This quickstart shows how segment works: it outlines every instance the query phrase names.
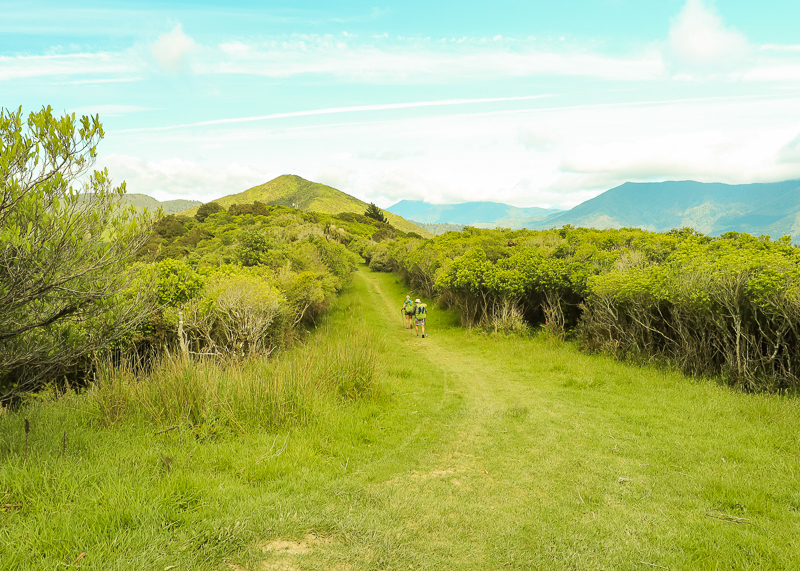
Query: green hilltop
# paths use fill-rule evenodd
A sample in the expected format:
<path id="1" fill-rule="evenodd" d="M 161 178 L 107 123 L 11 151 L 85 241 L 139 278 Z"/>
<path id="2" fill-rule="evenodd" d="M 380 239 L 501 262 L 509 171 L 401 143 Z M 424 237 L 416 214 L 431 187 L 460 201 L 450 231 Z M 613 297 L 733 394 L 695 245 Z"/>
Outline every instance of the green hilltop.
<path id="1" fill-rule="evenodd" d="M 226 208 L 234 204 L 248 204 L 258 201 L 267 205 L 278 205 L 298 208 L 302 210 L 331 214 L 350 212 L 363 214 L 368 204 L 348 194 L 329 186 L 307 180 L 295 175 L 282 175 L 268 182 L 236 194 L 226 196 L 213 201 Z M 400 216 L 384 210 L 385 215 L 391 225 L 405 232 L 415 232 L 425 237 L 431 237 L 430 233 Z M 197 211 L 199 204 L 181 213 L 187 215 L 194 215 Z"/>

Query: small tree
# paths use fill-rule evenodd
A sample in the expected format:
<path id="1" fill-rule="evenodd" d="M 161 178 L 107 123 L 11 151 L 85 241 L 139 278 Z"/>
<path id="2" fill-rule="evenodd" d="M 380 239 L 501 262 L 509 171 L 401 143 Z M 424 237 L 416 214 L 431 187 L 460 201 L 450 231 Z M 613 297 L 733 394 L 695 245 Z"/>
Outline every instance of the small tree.
<path id="1" fill-rule="evenodd" d="M 23 118 L 21 108 L 15 112 L 0 108 L 0 358 L 0 395 L 10 383 L 17 383 L 21 389 L 73 366 L 79 359 L 127 334 L 148 312 L 142 293 L 128 289 L 133 277 L 127 261 L 149 238 L 149 216 L 138 216 L 134 208 L 121 208 L 119 199 L 125 192 L 125 184 L 113 188 L 107 170 L 88 172 L 95 162 L 97 145 L 104 133 L 98 117 L 54 117 L 49 107 Z"/>
<path id="2" fill-rule="evenodd" d="M 212 215 L 218 212 L 225 210 L 222 206 L 215 202 L 211 202 L 203 204 L 199 207 L 195 217 L 197 221 L 202 222 L 207 218 Z"/>
<path id="3" fill-rule="evenodd" d="M 388 220 L 381 209 L 377 207 L 374 203 L 370 203 L 367 207 L 365 211 L 364 215 L 368 217 L 376 220 L 383 223 L 388 223 Z"/>

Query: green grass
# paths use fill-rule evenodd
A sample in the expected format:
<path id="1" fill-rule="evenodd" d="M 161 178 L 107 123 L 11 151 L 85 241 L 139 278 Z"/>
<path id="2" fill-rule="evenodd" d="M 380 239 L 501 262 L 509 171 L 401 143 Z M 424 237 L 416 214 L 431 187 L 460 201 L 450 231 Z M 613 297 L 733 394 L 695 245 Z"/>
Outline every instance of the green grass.
<path id="1" fill-rule="evenodd" d="M 459 329 L 457 316 L 429 305 L 428 338 L 420 340 L 403 328 L 399 308 L 406 291 L 393 275 L 360 272 L 316 335 L 333 352 L 361 333 L 371 336 L 377 363 L 377 387 L 367 399 L 323 398 L 311 417 L 278 428 L 243 415 L 246 431 L 192 432 L 176 407 L 178 429 L 155 435 L 173 422 L 132 410 L 109 428 L 88 397 L 75 395 L 0 417 L 0 569 L 44 569 L 66 564 L 85 569 L 508 569 L 794 569 L 800 553 L 797 531 L 800 527 L 800 410 L 797 399 L 739 393 L 660 368 L 633 366 L 578 352 L 573 345 L 542 336 L 527 338 L 482 335 Z M 23 462 L 25 416 L 31 424 L 28 460 Z M 62 457 L 63 432 L 69 437 Z"/>

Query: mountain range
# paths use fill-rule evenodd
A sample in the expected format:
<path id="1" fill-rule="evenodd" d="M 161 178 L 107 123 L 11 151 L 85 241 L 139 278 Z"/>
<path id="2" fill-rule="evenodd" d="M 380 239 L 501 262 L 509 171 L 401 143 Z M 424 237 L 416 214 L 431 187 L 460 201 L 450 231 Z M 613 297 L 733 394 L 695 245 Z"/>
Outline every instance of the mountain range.
<path id="1" fill-rule="evenodd" d="M 454 205 L 432 205 L 417 201 L 402 201 L 389 208 L 390 212 L 402 213 L 405 218 L 419 222 L 464 224 L 481 227 L 500 227 L 542 229 L 570 225 L 601 228 L 638 227 L 653 231 L 666 231 L 674 228 L 691 227 L 706 234 L 717 235 L 729 231 L 746 232 L 755 235 L 767 234 L 775 238 L 785 235 L 800 237 L 800 179 L 781 182 L 734 185 L 688 181 L 676 181 L 653 183 L 627 183 L 611 189 L 567 211 L 548 211 L 544 209 L 523 209 L 495 203 L 466 203 Z M 520 214 L 531 212 L 527 219 Z"/>
<path id="2" fill-rule="evenodd" d="M 784 235 L 800 238 L 800 179 L 780 182 L 733 185 L 690 181 L 675 181 L 652 183 L 625 183 L 566 211 L 534 207 L 522 208 L 494 202 L 472 202 L 448 205 L 434 205 L 422 201 L 402 200 L 384 211 L 391 224 L 403 231 L 418 233 L 424 237 L 465 226 L 543 229 L 567 225 L 601 228 L 637 227 L 653 231 L 667 231 L 674 228 L 691 227 L 706 234 L 717 235 L 730 231 L 746 232 L 756 236 L 766 234 L 774 238 Z M 334 214 L 345 212 L 364 213 L 367 203 L 334 188 L 293 175 L 284 175 L 240 193 L 226 196 L 214 201 L 225 207 L 259 201 L 269 205 L 281 205 Z M 197 201 L 177 200 L 161 202 L 143 194 L 128 194 L 124 200 L 140 209 L 156 210 L 160 207 L 167 213 L 195 214 L 201 203 Z"/>

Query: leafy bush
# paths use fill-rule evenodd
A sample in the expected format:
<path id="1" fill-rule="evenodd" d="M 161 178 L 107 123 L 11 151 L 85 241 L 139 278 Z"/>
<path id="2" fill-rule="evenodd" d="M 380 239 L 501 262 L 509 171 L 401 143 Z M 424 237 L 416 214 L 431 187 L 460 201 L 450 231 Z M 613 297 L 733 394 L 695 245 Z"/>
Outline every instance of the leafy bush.
<path id="1" fill-rule="evenodd" d="M 225 210 L 222 206 L 215 202 L 211 202 L 202 205 L 199 207 L 197 212 L 195 215 L 196 220 L 200 222 L 204 222 L 208 217 L 212 215 Z"/>
<path id="2" fill-rule="evenodd" d="M 800 358 L 792 348 L 800 344 L 800 251 L 785 238 L 775 241 L 732 232 L 713 239 L 687 228 L 659 234 L 636 229 L 596 230 L 567 227 L 558 230 L 538 231 L 483 230 L 469 227 L 461 233 L 452 232 L 427 240 L 396 239 L 363 249 L 372 269 L 397 271 L 423 295 L 439 294 L 441 303 L 459 308 L 463 324 L 493 330 L 519 330 L 519 315 L 530 325 L 542 325 L 558 336 L 577 334 L 585 348 L 606 350 L 620 357 L 635 354 L 669 360 L 691 373 L 721 375 L 748 389 L 783 388 L 800 385 Z"/>
<path id="3" fill-rule="evenodd" d="M 0 397 L 14 385 L 21 393 L 85 365 L 91 355 L 129 333 L 150 311 L 143 299 L 125 306 L 123 293 L 136 277 L 129 269 L 131 258 L 148 242 L 152 221 L 148 214 L 138 215 L 133 207 L 120 208 L 120 199 L 126 193 L 125 183 L 115 188 L 107 171 L 92 170 L 104 132 L 98 117 L 54 116 L 49 106 L 23 119 L 21 108 L 14 112 L 2 106 L 0 116 L 0 308 Z"/>
<path id="4" fill-rule="evenodd" d="M 185 328 L 189 336 L 189 344 L 197 354 L 227 354 L 241 356 L 266 353 L 282 340 L 280 331 L 286 309 L 284 297 L 276 287 L 263 277 L 238 273 L 230 274 L 219 273 L 210 277 L 203 297 L 196 300 L 186 308 Z"/>

